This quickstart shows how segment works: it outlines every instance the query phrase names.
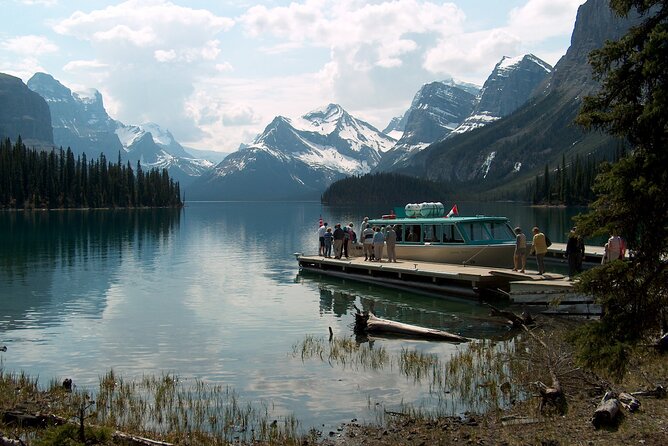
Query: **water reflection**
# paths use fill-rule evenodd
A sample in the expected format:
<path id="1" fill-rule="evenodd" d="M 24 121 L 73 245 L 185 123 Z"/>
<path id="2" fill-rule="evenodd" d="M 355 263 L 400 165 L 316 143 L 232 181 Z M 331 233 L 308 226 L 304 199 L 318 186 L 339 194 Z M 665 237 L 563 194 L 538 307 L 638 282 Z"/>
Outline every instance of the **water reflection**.
<path id="1" fill-rule="evenodd" d="M 296 280 L 306 285 L 318 288 L 321 314 L 331 313 L 338 317 L 351 316 L 355 313 L 355 305 L 359 306 L 362 310 L 370 310 L 378 316 L 400 322 L 453 332 L 472 338 L 505 339 L 510 332 L 509 327 L 502 319 L 490 316 L 488 307 L 477 301 L 455 297 L 434 298 L 416 293 L 388 289 L 384 287 L 331 277 L 308 271 L 299 271 Z"/>
<path id="2" fill-rule="evenodd" d="M 166 209 L 146 210 L 98 210 L 0 213 L 0 233 L 5 236 L 0 248 L 0 298 L 4 302 L 0 328 L 32 327 L 36 324 L 46 326 L 58 323 L 63 314 L 69 314 L 73 309 L 90 317 L 100 317 L 106 305 L 105 296 L 115 272 L 127 257 L 132 256 L 145 267 L 150 267 L 160 249 L 179 225 L 180 214 L 178 210 Z"/>
<path id="3" fill-rule="evenodd" d="M 477 302 L 434 298 L 346 280 L 299 273 L 293 252 L 317 253 L 316 225 L 320 215 L 332 222 L 360 222 L 366 211 L 323 207 L 318 203 L 189 203 L 179 214 L 165 210 L 0 213 L 0 231 L 6 238 L 0 246 L 0 332 L 8 349 L 0 358 L 7 370 L 24 371 L 47 382 L 52 377 L 72 377 L 79 388 L 96 388 L 101 374 L 111 369 L 129 379 L 140 379 L 145 374 L 173 373 L 186 380 L 199 379 L 233 388 L 247 401 L 265 401 L 276 414 L 294 414 L 307 426 L 337 423 L 355 418 L 373 421 L 375 402 L 398 411 L 402 403 L 432 404 L 428 391 L 395 370 L 341 370 L 323 362 L 298 360 L 289 355 L 292 346 L 306 336 L 327 336 L 329 326 L 336 336 L 353 340 L 354 307 L 373 309 L 380 317 L 456 332 L 472 338 L 496 339 L 509 333 L 503 321 L 489 319 L 488 310 Z M 373 351 L 383 349 L 396 357 L 405 349 L 416 349 L 445 361 L 460 347 L 451 344 L 399 339 L 373 338 Z"/>

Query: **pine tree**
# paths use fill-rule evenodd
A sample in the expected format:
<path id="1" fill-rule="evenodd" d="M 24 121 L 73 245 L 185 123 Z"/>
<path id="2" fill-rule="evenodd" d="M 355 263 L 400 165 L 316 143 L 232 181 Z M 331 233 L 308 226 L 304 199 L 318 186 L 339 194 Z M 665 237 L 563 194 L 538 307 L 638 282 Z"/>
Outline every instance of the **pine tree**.
<path id="1" fill-rule="evenodd" d="M 633 27 L 618 41 L 611 41 L 590 55 L 593 72 L 604 83 L 597 95 L 585 98 L 577 122 L 588 128 L 603 130 L 626 141 L 632 149 L 616 163 L 605 165 L 595 182 L 596 198 L 589 213 L 579 218 L 578 226 L 584 235 L 602 234 L 615 231 L 625 238 L 632 255 L 631 262 L 616 261 L 584 273 L 579 289 L 592 294 L 602 303 L 605 311 L 600 321 L 589 325 L 579 334 L 580 357 L 591 364 L 605 365 L 621 372 L 624 368 L 628 347 L 658 333 L 666 319 L 668 304 L 668 201 L 665 194 L 668 189 L 668 112 L 668 24 L 668 2 L 656 0 L 611 0 L 611 7 L 619 16 L 626 16 L 637 10 L 640 15 L 640 24 Z"/>

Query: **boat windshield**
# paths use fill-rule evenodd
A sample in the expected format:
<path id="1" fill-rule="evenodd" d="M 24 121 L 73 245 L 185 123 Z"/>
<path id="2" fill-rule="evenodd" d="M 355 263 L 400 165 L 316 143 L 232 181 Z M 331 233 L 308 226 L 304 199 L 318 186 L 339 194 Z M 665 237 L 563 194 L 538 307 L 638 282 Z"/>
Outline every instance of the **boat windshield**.
<path id="1" fill-rule="evenodd" d="M 458 224 L 460 228 L 464 233 L 466 238 L 471 242 L 483 242 L 492 240 L 499 241 L 509 241 L 516 240 L 512 230 L 506 221 L 472 221 Z"/>

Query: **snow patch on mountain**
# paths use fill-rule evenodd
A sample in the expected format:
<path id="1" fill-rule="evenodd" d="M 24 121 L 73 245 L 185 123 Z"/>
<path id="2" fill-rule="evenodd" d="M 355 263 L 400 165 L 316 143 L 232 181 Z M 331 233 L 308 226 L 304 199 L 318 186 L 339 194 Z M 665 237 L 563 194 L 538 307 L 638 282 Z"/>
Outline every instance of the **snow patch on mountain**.
<path id="1" fill-rule="evenodd" d="M 492 151 L 494 152 L 489 153 L 482 165 L 481 170 L 483 174 L 483 178 L 486 178 L 488 174 L 491 167 L 493 161 L 496 155 L 496 151 Z"/>

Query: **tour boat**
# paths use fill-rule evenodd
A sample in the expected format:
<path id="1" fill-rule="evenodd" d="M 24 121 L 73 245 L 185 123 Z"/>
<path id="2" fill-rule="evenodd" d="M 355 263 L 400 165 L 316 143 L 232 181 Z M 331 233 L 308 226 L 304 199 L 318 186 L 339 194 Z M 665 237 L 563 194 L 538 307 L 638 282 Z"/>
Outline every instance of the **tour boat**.
<path id="1" fill-rule="evenodd" d="M 507 218 L 503 217 L 477 215 L 473 216 L 458 216 L 456 204 L 446 216 L 442 203 L 407 204 L 402 216 L 394 213 L 384 215 L 379 219 L 371 219 L 367 222 L 373 227 L 386 227 L 393 224 L 397 237 L 396 255 L 399 259 L 482 266 L 512 268 L 516 236 Z"/>

